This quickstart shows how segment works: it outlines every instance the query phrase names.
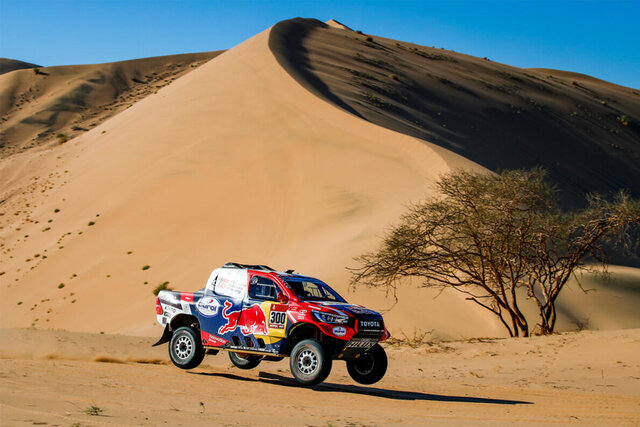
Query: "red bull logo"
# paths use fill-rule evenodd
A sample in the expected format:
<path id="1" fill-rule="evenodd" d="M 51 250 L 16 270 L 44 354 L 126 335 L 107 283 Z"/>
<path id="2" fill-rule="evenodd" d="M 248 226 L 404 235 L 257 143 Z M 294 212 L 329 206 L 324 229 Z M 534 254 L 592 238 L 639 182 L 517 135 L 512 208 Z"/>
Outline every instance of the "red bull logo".
<path id="1" fill-rule="evenodd" d="M 251 307 L 237 311 L 229 312 L 229 310 L 232 306 L 231 302 L 225 300 L 222 315 L 227 321 L 227 323 L 218 329 L 218 334 L 222 335 L 226 333 L 234 331 L 236 328 L 240 328 L 241 333 L 244 335 L 251 335 L 255 334 L 260 335 L 268 335 L 267 320 L 263 310 L 259 304 L 253 304 Z"/>

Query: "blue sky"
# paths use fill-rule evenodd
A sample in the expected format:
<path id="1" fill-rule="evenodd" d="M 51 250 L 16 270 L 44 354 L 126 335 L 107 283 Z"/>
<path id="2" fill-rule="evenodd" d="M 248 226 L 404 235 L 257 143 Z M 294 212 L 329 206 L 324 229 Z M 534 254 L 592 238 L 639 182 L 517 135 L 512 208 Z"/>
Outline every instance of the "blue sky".
<path id="1" fill-rule="evenodd" d="M 45 66 L 105 62 L 169 54 L 195 52 L 230 48 L 281 20 L 299 16 L 316 18 L 324 21 L 334 18 L 353 28 L 367 33 L 430 46 L 441 47 L 521 67 L 553 68 L 580 72 L 634 88 L 640 87 L 640 0 L 580 1 L 469 0 L 465 1 L 332 1 L 299 1 L 131 0 L 80 1 L 74 0 L 0 0 L 0 56 L 32 62 Z"/>

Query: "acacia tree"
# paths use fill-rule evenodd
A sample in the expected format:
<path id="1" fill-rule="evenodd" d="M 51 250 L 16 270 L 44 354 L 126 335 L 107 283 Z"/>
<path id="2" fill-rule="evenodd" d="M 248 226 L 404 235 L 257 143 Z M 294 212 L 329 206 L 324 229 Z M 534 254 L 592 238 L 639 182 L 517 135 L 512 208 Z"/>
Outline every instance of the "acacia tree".
<path id="1" fill-rule="evenodd" d="M 588 268 L 586 261 L 594 257 L 606 268 L 605 244 L 608 238 L 628 244 L 634 227 L 640 226 L 640 202 L 620 193 L 611 201 L 595 195 L 589 198 L 589 207 L 581 211 L 568 213 L 560 211 L 556 191 L 545 179 L 546 172 L 541 169 L 508 171 L 498 174 L 458 171 L 442 176 L 437 183 L 438 196 L 412 206 L 397 225 L 386 235 L 379 249 L 356 258 L 360 266 L 352 270 L 352 283 L 385 288 L 394 294 L 399 280 L 408 277 L 422 277 L 424 286 L 452 288 L 467 295 L 467 299 L 492 312 L 512 336 L 528 336 L 533 327 L 530 320 L 523 313 L 519 299 L 524 295 L 535 302 L 539 311 L 538 325 L 542 334 L 552 333 L 555 326 L 557 297 L 570 278 L 580 269 Z"/>

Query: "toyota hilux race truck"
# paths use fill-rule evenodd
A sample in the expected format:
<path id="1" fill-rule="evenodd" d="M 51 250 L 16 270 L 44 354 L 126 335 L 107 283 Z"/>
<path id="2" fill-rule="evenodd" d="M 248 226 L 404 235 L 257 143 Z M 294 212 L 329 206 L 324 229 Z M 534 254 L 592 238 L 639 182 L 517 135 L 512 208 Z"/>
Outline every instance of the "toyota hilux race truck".
<path id="1" fill-rule="evenodd" d="M 290 356 L 290 369 L 296 380 L 305 385 L 313 385 L 324 381 L 330 373 L 333 360 L 345 360 L 349 374 L 358 383 L 371 384 L 380 380 L 387 370 L 387 355 L 379 343 L 390 336 L 379 313 L 347 302 L 329 286 L 318 279 L 293 273 L 293 270 L 278 272 L 266 266 L 228 263 L 212 272 L 204 288 L 196 292 L 161 291 L 156 300 L 157 321 L 165 328 L 162 337 L 154 346 L 169 342 L 169 357 L 178 368 L 191 369 L 199 365 L 206 354 L 217 354 L 219 350 L 227 350 L 232 364 L 241 369 L 252 369 L 262 361 L 278 361 Z"/>

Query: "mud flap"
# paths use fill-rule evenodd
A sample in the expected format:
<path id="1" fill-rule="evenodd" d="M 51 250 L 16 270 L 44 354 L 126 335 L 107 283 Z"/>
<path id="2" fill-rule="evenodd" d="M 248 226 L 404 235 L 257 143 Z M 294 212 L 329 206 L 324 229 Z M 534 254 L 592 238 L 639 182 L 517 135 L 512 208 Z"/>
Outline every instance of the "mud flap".
<path id="1" fill-rule="evenodd" d="M 169 327 L 169 325 L 166 325 L 163 334 L 159 340 L 159 341 L 152 345 L 152 347 L 153 347 L 166 343 L 170 341 L 172 336 L 172 332 Z"/>

